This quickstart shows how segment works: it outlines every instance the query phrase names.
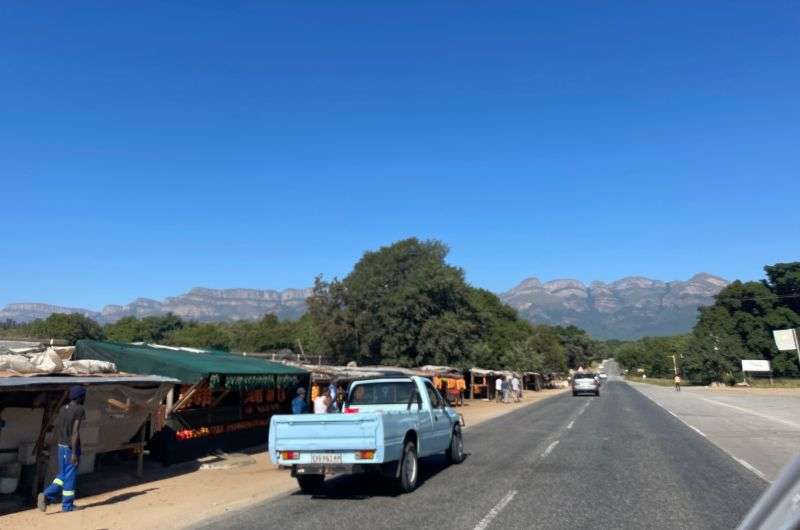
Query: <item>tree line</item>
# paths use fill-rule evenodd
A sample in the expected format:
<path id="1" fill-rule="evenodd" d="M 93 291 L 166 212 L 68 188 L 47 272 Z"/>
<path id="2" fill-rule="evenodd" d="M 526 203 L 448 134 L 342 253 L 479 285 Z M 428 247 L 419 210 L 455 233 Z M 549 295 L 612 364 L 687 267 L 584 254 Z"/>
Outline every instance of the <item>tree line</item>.
<path id="1" fill-rule="evenodd" d="M 645 338 L 638 341 L 609 344 L 609 353 L 623 366 L 629 369 L 644 369 L 649 376 L 670 377 L 675 373 L 671 355 L 676 355 L 676 363 L 680 372 L 691 381 L 704 384 L 713 381 L 735 382 L 741 378 L 741 359 L 769 360 L 774 374 L 778 376 L 800 375 L 797 353 L 793 351 L 778 351 L 774 343 L 772 330 L 800 327 L 800 261 L 764 266 L 766 279 L 759 281 L 734 281 L 717 294 L 712 305 L 700 308 L 697 323 L 690 334 L 668 337 Z"/>
<path id="2" fill-rule="evenodd" d="M 141 318 L 127 317 L 103 326 L 80 314 L 54 314 L 46 319 L 0 329 L 0 336 L 59 337 L 73 342 L 81 338 L 104 339 L 125 342 L 146 342 L 243 352 L 260 352 L 289 349 L 343 364 L 352 361 L 360 365 L 376 364 L 410 366 L 430 364 L 524 371 L 559 372 L 585 365 L 606 355 L 606 344 L 592 339 L 582 330 L 574 326 L 534 325 L 518 317 L 516 311 L 503 303 L 491 292 L 466 283 L 463 270 L 446 262 L 448 247 L 439 241 L 422 241 L 410 238 L 364 254 L 345 278 L 327 281 L 321 277 L 316 278 L 312 295 L 308 299 L 308 312 L 296 321 L 282 321 L 270 313 L 257 321 L 201 323 L 183 320 L 172 314 Z"/>

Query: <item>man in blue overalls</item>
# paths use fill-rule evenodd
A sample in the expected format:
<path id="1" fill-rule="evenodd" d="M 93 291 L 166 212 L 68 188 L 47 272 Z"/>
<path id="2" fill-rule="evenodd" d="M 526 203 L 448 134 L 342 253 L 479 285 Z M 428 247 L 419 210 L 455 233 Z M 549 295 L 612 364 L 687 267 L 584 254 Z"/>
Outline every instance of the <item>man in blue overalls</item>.
<path id="1" fill-rule="evenodd" d="M 80 437 L 79 432 L 81 423 L 86 417 L 84 406 L 86 391 L 84 387 L 78 386 L 72 386 L 69 392 L 70 401 L 60 409 L 55 423 L 56 433 L 58 437 L 58 475 L 43 493 L 39 494 L 37 500 L 38 509 L 45 512 L 47 504 L 57 502 L 58 496 L 62 497 L 62 512 L 74 511 L 74 502 L 77 473 L 80 454 Z"/>

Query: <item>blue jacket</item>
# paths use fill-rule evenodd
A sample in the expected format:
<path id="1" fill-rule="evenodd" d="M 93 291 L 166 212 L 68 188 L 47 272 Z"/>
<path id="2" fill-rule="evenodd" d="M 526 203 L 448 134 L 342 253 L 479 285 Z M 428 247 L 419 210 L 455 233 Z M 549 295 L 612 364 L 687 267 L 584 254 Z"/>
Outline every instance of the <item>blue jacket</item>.
<path id="1" fill-rule="evenodd" d="M 307 412 L 307 404 L 304 398 L 300 396 L 296 396 L 292 401 L 292 414 L 302 414 Z"/>

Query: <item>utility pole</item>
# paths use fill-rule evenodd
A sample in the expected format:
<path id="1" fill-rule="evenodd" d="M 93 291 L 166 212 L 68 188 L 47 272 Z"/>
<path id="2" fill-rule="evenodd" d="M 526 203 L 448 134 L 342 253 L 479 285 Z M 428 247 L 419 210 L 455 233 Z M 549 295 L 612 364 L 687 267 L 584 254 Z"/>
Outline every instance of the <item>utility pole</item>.
<path id="1" fill-rule="evenodd" d="M 673 362 L 674 368 L 674 372 L 676 376 L 678 375 L 676 359 L 676 355 L 674 354 L 671 355 Z"/>

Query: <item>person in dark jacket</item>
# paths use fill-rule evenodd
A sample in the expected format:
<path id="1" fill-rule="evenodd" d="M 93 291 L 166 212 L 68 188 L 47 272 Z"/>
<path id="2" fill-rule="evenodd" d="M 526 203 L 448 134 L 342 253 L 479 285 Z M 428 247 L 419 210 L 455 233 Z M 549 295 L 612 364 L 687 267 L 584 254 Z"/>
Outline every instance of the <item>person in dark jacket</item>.
<path id="1" fill-rule="evenodd" d="M 56 502 L 60 495 L 62 503 L 62 511 L 67 512 L 74 510 L 75 489 L 81 448 L 80 443 L 80 426 L 86 415 L 84 407 L 86 392 L 85 388 L 81 386 L 72 386 L 69 391 L 69 397 L 70 401 L 61 408 L 56 419 L 55 426 L 58 443 L 58 474 L 51 484 L 38 496 L 37 501 L 38 508 L 44 512 L 48 504 Z"/>

